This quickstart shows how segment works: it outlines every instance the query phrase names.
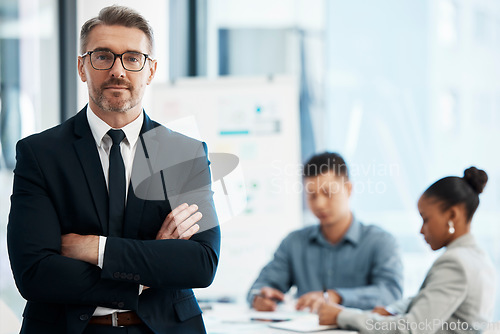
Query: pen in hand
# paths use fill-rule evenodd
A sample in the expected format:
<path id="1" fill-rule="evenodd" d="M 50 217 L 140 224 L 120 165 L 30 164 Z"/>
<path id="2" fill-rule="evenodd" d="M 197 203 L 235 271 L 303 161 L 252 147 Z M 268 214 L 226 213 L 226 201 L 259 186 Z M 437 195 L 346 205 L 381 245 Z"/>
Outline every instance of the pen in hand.
<path id="1" fill-rule="evenodd" d="M 255 297 L 259 297 L 270 300 L 274 302 L 279 303 L 283 302 L 283 299 L 281 299 L 276 296 L 271 296 L 258 289 L 255 289 L 251 291 L 251 294 Z"/>
<path id="2" fill-rule="evenodd" d="M 254 289 L 250 292 L 253 296 L 252 307 L 258 311 L 272 311 L 276 310 L 278 303 L 283 302 L 284 296 L 282 292 L 276 289 L 269 287 L 264 287 L 260 290 Z"/>
<path id="3" fill-rule="evenodd" d="M 328 303 L 329 301 L 329 296 L 328 291 L 326 287 L 324 287 L 323 290 L 323 295 L 325 303 Z"/>

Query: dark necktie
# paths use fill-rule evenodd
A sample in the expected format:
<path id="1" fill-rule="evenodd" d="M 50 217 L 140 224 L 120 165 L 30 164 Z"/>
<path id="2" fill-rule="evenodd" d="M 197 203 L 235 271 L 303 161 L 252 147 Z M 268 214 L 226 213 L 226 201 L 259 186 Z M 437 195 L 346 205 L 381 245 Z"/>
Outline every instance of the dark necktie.
<path id="1" fill-rule="evenodd" d="M 110 149 L 109 158 L 108 182 L 109 202 L 109 236 L 121 236 L 125 207 L 126 189 L 125 168 L 121 153 L 120 146 L 121 141 L 126 137 L 122 130 L 110 130 L 106 133 L 111 137 L 113 144 Z"/>

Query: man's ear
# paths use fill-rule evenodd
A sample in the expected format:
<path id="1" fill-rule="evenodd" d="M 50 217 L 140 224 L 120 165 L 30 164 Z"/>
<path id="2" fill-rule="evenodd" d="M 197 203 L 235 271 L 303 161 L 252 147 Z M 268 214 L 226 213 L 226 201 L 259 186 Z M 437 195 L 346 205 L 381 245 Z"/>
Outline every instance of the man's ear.
<path id="1" fill-rule="evenodd" d="M 149 76 L 147 81 L 147 85 L 149 85 L 152 81 L 155 75 L 157 68 L 157 61 L 152 59 L 150 62 L 151 62 L 150 66 L 149 67 Z"/>
<path id="2" fill-rule="evenodd" d="M 353 185 L 352 185 L 351 181 L 344 177 L 343 176 L 343 180 L 345 188 L 347 192 L 349 198 L 351 196 L 352 192 Z"/>
<path id="3" fill-rule="evenodd" d="M 78 60 L 77 67 L 78 73 L 82 82 L 86 82 L 87 80 L 85 71 L 84 66 L 84 58 L 80 56 L 78 56 Z"/>

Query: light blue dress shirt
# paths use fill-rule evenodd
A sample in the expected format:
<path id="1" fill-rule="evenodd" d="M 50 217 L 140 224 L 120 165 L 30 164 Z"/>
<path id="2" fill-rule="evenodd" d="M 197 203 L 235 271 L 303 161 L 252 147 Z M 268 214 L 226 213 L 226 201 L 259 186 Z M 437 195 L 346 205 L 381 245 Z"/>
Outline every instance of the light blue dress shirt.
<path id="1" fill-rule="evenodd" d="M 252 303 L 254 296 L 253 292 L 267 285 L 286 293 L 294 284 L 297 288 L 297 297 L 312 291 L 322 291 L 324 287 L 335 290 L 342 298 L 342 305 L 362 309 L 370 309 L 378 305 L 387 305 L 401 298 L 403 281 L 403 268 L 399 248 L 393 236 L 375 225 L 363 225 L 353 217 L 352 223 L 341 241 L 336 244 L 332 244 L 326 240 L 321 232 L 319 225 L 311 226 L 292 232 L 284 239 L 274 255 L 274 259 L 263 268 L 259 276 L 251 288 L 247 300 Z"/>

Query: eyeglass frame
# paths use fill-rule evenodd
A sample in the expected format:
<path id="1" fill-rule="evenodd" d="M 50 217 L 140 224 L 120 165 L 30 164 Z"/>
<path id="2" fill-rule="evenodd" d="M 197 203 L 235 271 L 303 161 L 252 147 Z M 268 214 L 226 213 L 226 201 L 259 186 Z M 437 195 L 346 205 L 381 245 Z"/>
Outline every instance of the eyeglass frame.
<path id="1" fill-rule="evenodd" d="M 139 72 L 143 70 L 148 59 L 152 61 L 153 59 L 147 54 L 135 51 L 127 51 L 120 54 L 117 54 L 109 50 L 101 50 L 97 49 L 92 51 L 88 51 L 81 55 L 79 56 L 83 58 L 88 55 L 90 60 L 91 66 L 96 70 L 109 70 L 113 67 L 115 63 L 117 58 L 119 58 L 123 68 L 127 71 L 134 72 Z M 95 52 L 110 52 L 114 57 L 113 61 L 110 67 L 105 69 L 99 69 L 97 68 L 93 65 L 91 55 Z M 122 56 L 126 53 L 130 53 L 141 54 L 145 57 L 144 62 L 141 68 L 137 70 L 133 70 L 127 69 L 124 65 Z"/>

